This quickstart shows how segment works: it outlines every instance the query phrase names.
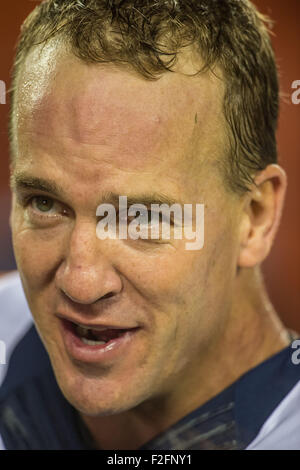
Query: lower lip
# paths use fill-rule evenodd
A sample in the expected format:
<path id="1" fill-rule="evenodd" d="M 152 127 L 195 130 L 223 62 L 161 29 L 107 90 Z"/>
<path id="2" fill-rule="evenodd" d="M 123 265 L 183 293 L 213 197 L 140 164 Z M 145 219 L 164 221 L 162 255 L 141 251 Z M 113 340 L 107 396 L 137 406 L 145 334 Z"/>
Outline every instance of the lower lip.
<path id="1" fill-rule="evenodd" d="M 62 330 L 64 343 L 67 351 L 72 358 L 81 362 L 96 363 L 112 360 L 117 358 L 124 354 L 125 349 L 129 348 L 139 328 L 133 329 L 127 331 L 119 337 L 112 340 L 104 344 L 98 345 L 88 345 L 82 342 L 75 332 L 74 324 L 68 321 L 62 320 Z"/>

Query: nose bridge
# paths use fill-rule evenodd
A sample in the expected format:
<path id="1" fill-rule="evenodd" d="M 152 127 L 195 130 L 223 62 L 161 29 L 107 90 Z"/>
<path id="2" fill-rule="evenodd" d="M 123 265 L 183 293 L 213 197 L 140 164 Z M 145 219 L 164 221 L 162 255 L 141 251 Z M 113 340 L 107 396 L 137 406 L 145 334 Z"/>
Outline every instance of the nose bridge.
<path id="1" fill-rule="evenodd" d="M 122 283 L 119 275 L 116 271 L 109 257 L 109 252 L 106 246 L 104 255 L 104 242 L 98 239 L 96 233 L 96 221 L 88 220 L 76 220 L 75 224 L 70 236 L 68 247 L 66 251 L 66 255 L 56 274 L 56 285 L 72 300 L 82 304 L 90 304 L 95 302 L 105 296 L 116 294 L 122 290 Z"/>
<path id="2" fill-rule="evenodd" d="M 80 266 L 84 267 L 93 266 L 93 260 L 95 260 L 97 251 L 101 250 L 96 235 L 96 227 L 92 220 L 84 219 L 82 220 L 78 218 L 76 220 L 70 237 L 68 253 L 68 263 L 75 266 L 80 267 Z"/>

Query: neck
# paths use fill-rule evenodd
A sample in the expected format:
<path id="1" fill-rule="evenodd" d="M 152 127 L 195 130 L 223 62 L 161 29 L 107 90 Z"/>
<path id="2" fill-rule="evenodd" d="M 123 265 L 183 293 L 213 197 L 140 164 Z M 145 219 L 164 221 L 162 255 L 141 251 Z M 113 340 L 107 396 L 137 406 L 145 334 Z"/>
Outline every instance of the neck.
<path id="1" fill-rule="evenodd" d="M 280 321 L 269 300 L 265 288 L 259 268 L 255 270 L 241 271 L 238 277 L 236 289 L 238 293 L 233 301 L 230 315 L 224 331 L 212 341 L 201 357 L 197 357 L 185 372 L 184 380 L 178 380 L 171 393 L 151 401 L 145 402 L 135 408 L 117 415 L 97 417 L 81 416 L 100 449 L 111 450 L 136 449 L 206 402 L 237 380 L 242 375 L 287 346 L 290 342 L 288 332 Z"/>

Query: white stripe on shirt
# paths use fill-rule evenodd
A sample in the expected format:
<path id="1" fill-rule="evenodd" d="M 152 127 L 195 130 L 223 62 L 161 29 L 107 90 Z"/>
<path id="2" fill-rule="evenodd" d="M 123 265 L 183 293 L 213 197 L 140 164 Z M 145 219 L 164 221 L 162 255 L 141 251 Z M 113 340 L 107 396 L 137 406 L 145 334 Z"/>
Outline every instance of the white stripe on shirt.
<path id="1" fill-rule="evenodd" d="M 300 450 L 300 380 L 286 396 L 276 408 L 264 424 L 257 436 L 247 448 L 247 450 Z M 298 365 L 299 369 L 299 376 L 300 374 L 300 365 Z"/>

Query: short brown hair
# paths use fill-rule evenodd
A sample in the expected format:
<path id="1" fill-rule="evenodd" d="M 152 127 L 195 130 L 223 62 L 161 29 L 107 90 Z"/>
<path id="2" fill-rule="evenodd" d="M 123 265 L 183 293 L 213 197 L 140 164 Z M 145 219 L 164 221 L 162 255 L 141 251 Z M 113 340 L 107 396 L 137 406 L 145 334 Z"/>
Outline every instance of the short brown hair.
<path id="1" fill-rule="evenodd" d="M 12 123 L 14 95 L 18 71 L 30 49 L 36 45 L 41 44 L 59 34 L 70 44 L 73 53 L 83 61 L 97 63 L 115 63 L 129 66 L 149 80 L 158 79 L 165 71 L 172 71 L 179 51 L 189 45 L 195 47 L 205 65 L 199 72 L 210 69 L 217 64 L 222 71 L 225 79 L 224 115 L 228 124 L 230 144 L 229 163 L 224 161 L 226 178 L 233 190 L 245 192 L 253 181 L 253 174 L 264 169 L 268 164 L 277 162 L 276 132 L 278 117 L 279 91 L 277 70 L 268 30 L 271 25 L 270 20 L 258 12 L 249 0 L 44 0 L 26 19 L 22 27 L 13 70 L 11 118 Z M 12 141 L 12 127 L 9 135 Z"/>

